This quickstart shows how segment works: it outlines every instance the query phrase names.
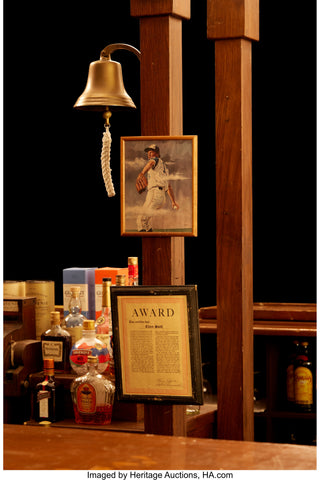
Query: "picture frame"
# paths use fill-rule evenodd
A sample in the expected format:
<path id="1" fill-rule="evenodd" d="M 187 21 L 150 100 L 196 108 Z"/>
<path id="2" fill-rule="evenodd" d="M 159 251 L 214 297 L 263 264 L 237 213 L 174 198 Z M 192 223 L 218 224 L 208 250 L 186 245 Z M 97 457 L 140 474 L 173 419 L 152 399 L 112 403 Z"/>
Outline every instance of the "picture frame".
<path id="1" fill-rule="evenodd" d="M 198 137 L 194 135 L 183 135 L 179 136 L 151 136 L 121 137 L 121 236 L 197 236 L 197 194 L 198 178 L 197 167 Z M 141 184 L 141 174 L 148 183 L 145 190 L 138 192 L 136 184 Z"/>
<path id="2" fill-rule="evenodd" d="M 148 286 L 111 287 L 111 293 L 116 391 L 118 401 L 163 404 L 203 404 L 203 392 L 201 354 L 200 333 L 198 315 L 198 303 L 197 286 Z"/>

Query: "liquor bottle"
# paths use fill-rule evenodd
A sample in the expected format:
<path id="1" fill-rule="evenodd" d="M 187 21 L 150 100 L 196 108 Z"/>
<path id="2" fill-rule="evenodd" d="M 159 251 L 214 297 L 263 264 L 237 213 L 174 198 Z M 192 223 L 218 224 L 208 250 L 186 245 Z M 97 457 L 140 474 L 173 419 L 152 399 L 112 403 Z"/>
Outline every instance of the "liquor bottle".
<path id="1" fill-rule="evenodd" d="M 118 274 L 117 276 L 116 274 L 116 286 L 125 286 L 126 284 L 126 275 L 122 274 Z"/>
<path id="2" fill-rule="evenodd" d="M 286 383 L 287 401 L 290 409 L 294 407 L 295 400 L 294 387 L 294 369 L 295 363 L 299 349 L 299 340 L 294 340 L 291 344 L 289 353 L 288 358 L 286 372 Z"/>
<path id="3" fill-rule="evenodd" d="M 104 376 L 98 373 L 97 368 L 99 358 L 89 355 L 87 365 L 88 371 L 82 376 L 80 376 L 73 380 L 70 388 L 76 423 L 89 424 L 108 424 L 111 422 L 115 388 L 113 384 Z"/>
<path id="4" fill-rule="evenodd" d="M 96 321 L 96 328 L 97 338 L 98 338 L 108 345 L 109 339 L 109 335 L 112 334 L 112 327 L 111 304 L 111 299 L 110 292 L 111 282 L 111 278 L 102 278 L 102 312 Z"/>
<path id="5" fill-rule="evenodd" d="M 42 351 L 42 357 L 43 359 L 53 358 L 54 362 L 54 367 L 55 373 L 59 373 L 68 372 L 70 369 L 69 356 L 72 344 L 72 339 L 69 333 L 60 326 L 60 314 L 57 310 L 50 313 L 51 321 L 51 328 L 47 330 L 41 335 Z"/>
<path id="6" fill-rule="evenodd" d="M 64 319 L 63 327 L 68 331 L 72 338 L 72 346 L 82 337 L 82 333 L 83 321 L 87 319 L 81 312 L 80 287 L 71 287 L 71 296 L 69 304 L 69 313 Z"/>
<path id="7" fill-rule="evenodd" d="M 129 286 L 134 286 L 139 284 L 138 267 L 138 258 L 136 257 L 128 257 L 128 282 Z"/>
<path id="8" fill-rule="evenodd" d="M 294 379 L 295 408 L 300 411 L 309 412 L 313 409 L 313 370 L 310 352 L 309 343 L 307 342 L 302 342 L 295 362 Z"/>
<path id="9" fill-rule="evenodd" d="M 34 420 L 40 423 L 55 422 L 61 417 L 61 410 L 60 412 L 62 398 L 61 393 L 56 384 L 54 374 L 54 359 L 45 359 L 43 362 L 43 370 L 44 376 L 42 381 L 36 385 L 34 392 L 33 412 Z"/>
<path id="10" fill-rule="evenodd" d="M 113 345 L 112 317 L 111 308 L 111 297 L 110 288 L 112 283 L 111 278 L 103 278 L 102 283 L 102 313 L 96 321 L 95 328 L 96 326 L 96 337 L 104 343 L 106 344 L 109 352 L 109 364 L 107 369 L 104 373 L 108 379 L 114 382 L 115 381 L 114 374 Z"/>
<path id="11" fill-rule="evenodd" d="M 98 360 L 98 364 L 97 368 L 99 373 L 104 373 L 108 369 L 109 363 L 109 352 L 106 344 L 104 343 L 96 337 L 95 325 L 95 321 L 86 319 L 83 322 L 82 338 L 77 341 L 72 347 L 70 354 L 70 364 L 74 372 L 79 375 L 84 375 L 87 371 L 87 362 L 88 356 L 97 356 Z"/>

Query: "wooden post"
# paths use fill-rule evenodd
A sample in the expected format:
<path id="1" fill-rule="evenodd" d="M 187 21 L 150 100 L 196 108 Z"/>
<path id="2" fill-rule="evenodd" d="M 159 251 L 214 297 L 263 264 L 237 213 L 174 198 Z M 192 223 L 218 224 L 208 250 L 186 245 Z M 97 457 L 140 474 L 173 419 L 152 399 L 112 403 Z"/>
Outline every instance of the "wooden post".
<path id="1" fill-rule="evenodd" d="M 207 0 L 207 37 L 215 41 L 216 163 L 216 186 L 217 282 L 217 379 L 218 407 L 217 420 L 218 438 L 238 440 L 254 440 L 253 383 L 253 283 L 252 260 L 252 178 L 251 47 L 251 39 L 258 40 L 259 24 L 259 0 Z"/>
<path id="2" fill-rule="evenodd" d="M 140 77 L 141 89 L 141 135 L 157 136 L 162 135 L 183 135 L 182 74 L 182 18 L 190 19 L 190 0 L 131 0 L 131 15 L 140 18 L 140 37 L 141 63 Z M 184 261 L 184 237 L 142 237 L 142 272 L 144 285 L 181 285 L 185 284 Z M 145 432 L 172 435 L 186 435 L 185 407 L 180 405 L 170 406 L 161 406 L 145 405 Z"/>

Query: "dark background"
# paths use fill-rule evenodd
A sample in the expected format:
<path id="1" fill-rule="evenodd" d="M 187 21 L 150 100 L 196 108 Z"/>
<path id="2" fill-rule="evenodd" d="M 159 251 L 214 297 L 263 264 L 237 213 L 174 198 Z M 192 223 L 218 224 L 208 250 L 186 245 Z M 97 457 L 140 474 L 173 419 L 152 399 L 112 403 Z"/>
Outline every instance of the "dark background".
<path id="1" fill-rule="evenodd" d="M 73 105 L 85 87 L 89 63 L 99 59 L 100 51 L 109 43 L 127 43 L 139 48 L 139 20 L 130 16 L 130 1 L 98 1 L 14 2 L 6 0 L 4 4 L 4 69 L 3 272 L 5 280 L 48 279 L 56 281 L 56 304 L 62 304 L 62 269 L 74 266 L 126 266 L 128 256 L 139 256 L 141 272 L 141 238 L 120 237 L 120 137 L 140 135 L 139 97 L 139 62 L 133 53 L 122 51 L 115 52 L 111 59 L 121 62 L 126 90 L 138 107 L 136 111 L 114 113 L 111 120 L 112 147 L 111 164 L 116 196 L 108 199 L 101 174 L 100 157 L 104 121 L 99 113 L 74 111 Z M 261 302 L 316 302 L 316 2 L 260 0 L 260 41 L 253 44 L 253 164 L 254 300 Z M 206 39 L 206 1 L 191 0 L 191 20 L 183 21 L 184 134 L 198 134 L 199 197 L 198 202 L 198 238 L 185 238 L 186 266 L 186 284 L 198 284 L 200 306 L 214 305 L 216 300 L 215 226 L 214 99 L 214 43 Z"/>

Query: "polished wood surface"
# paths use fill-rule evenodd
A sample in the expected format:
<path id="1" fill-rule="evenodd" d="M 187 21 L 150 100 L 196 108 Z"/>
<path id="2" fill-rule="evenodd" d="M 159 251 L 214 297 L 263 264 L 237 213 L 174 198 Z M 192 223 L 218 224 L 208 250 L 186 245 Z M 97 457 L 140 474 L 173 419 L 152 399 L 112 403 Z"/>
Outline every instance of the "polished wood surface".
<path id="1" fill-rule="evenodd" d="M 190 0 L 160 1 L 130 0 L 131 15 L 140 18 L 140 46 L 141 54 L 140 72 L 141 94 L 141 135 L 156 136 L 183 134 L 182 60 L 182 20 L 190 17 Z M 185 281 L 185 246 L 183 237 L 152 237 L 142 237 L 142 280 L 144 285 L 183 285 Z M 180 405 L 168 406 L 145 405 L 145 430 L 150 433 L 177 435 L 186 435 L 185 407 Z"/>
<path id="2" fill-rule="evenodd" d="M 257 303 L 254 303 L 253 307 L 254 317 L 255 320 L 289 320 L 293 321 L 316 322 L 317 312 L 317 307 L 315 303 L 280 303 L 261 302 Z M 200 318 L 216 319 L 217 313 L 217 306 L 200 307 L 199 314 Z"/>
<path id="3" fill-rule="evenodd" d="M 78 430 L 48 427 L 16 425 L 4 425 L 4 461 L 3 465 L 5 470 L 150 470 L 215 470 L 219 469 L 240 470 L 309 470 L 316 469 L 316 447 L 287 445 L 180 437 L 172 436 L 152 435 L 85 430 L 80 435 Z"/>
<path id="4" fill-rule="evenodd" d="M 253 300 L 252 215 L 252 88 L 251 83 L 252 69 L 250 32 L 259 30 L 259 6 L 257 0 L 207 0 L 207 37 L 215 42 L 215 114 L 216 154 L 215 158 L 216 172 L 216 248 L 217 270 L 217 377 L 218 405 L 224 405 L 218 411 L 218 438 L 241 440 L 254 440 L 253 395 Z"/>
<path id="5" fill-rule="evenodd" d="M 257 16 L 259 13 L 259 0 L 207 0 L 208 24 L 207 28 L 208 32 L 208 37 L 217 39 L 234 38 L 248 38 L 254 40 L 259 40 L 259 24 Z"/>
<path id="6" fill-rule="evenodd" d="M 277 336 L 294 336 L 315 337 L 317 332 L 317 325 L 316 318 L 317 314 L 316 304 L 312 303 L 255 303 L 253 307 L 254 319 L 253 329 L 254 335 Z M 217 333 L 217 306 L 202 307 L 199 311 L 200 333 Z"/>
<path id="7" fill-rule="evenodd" d="M 173 15 L 185 18 L 190 18 L 190 0 L 131 0 L 131 15 L 139 17 L 145 16 L 156 15 Z"/>

